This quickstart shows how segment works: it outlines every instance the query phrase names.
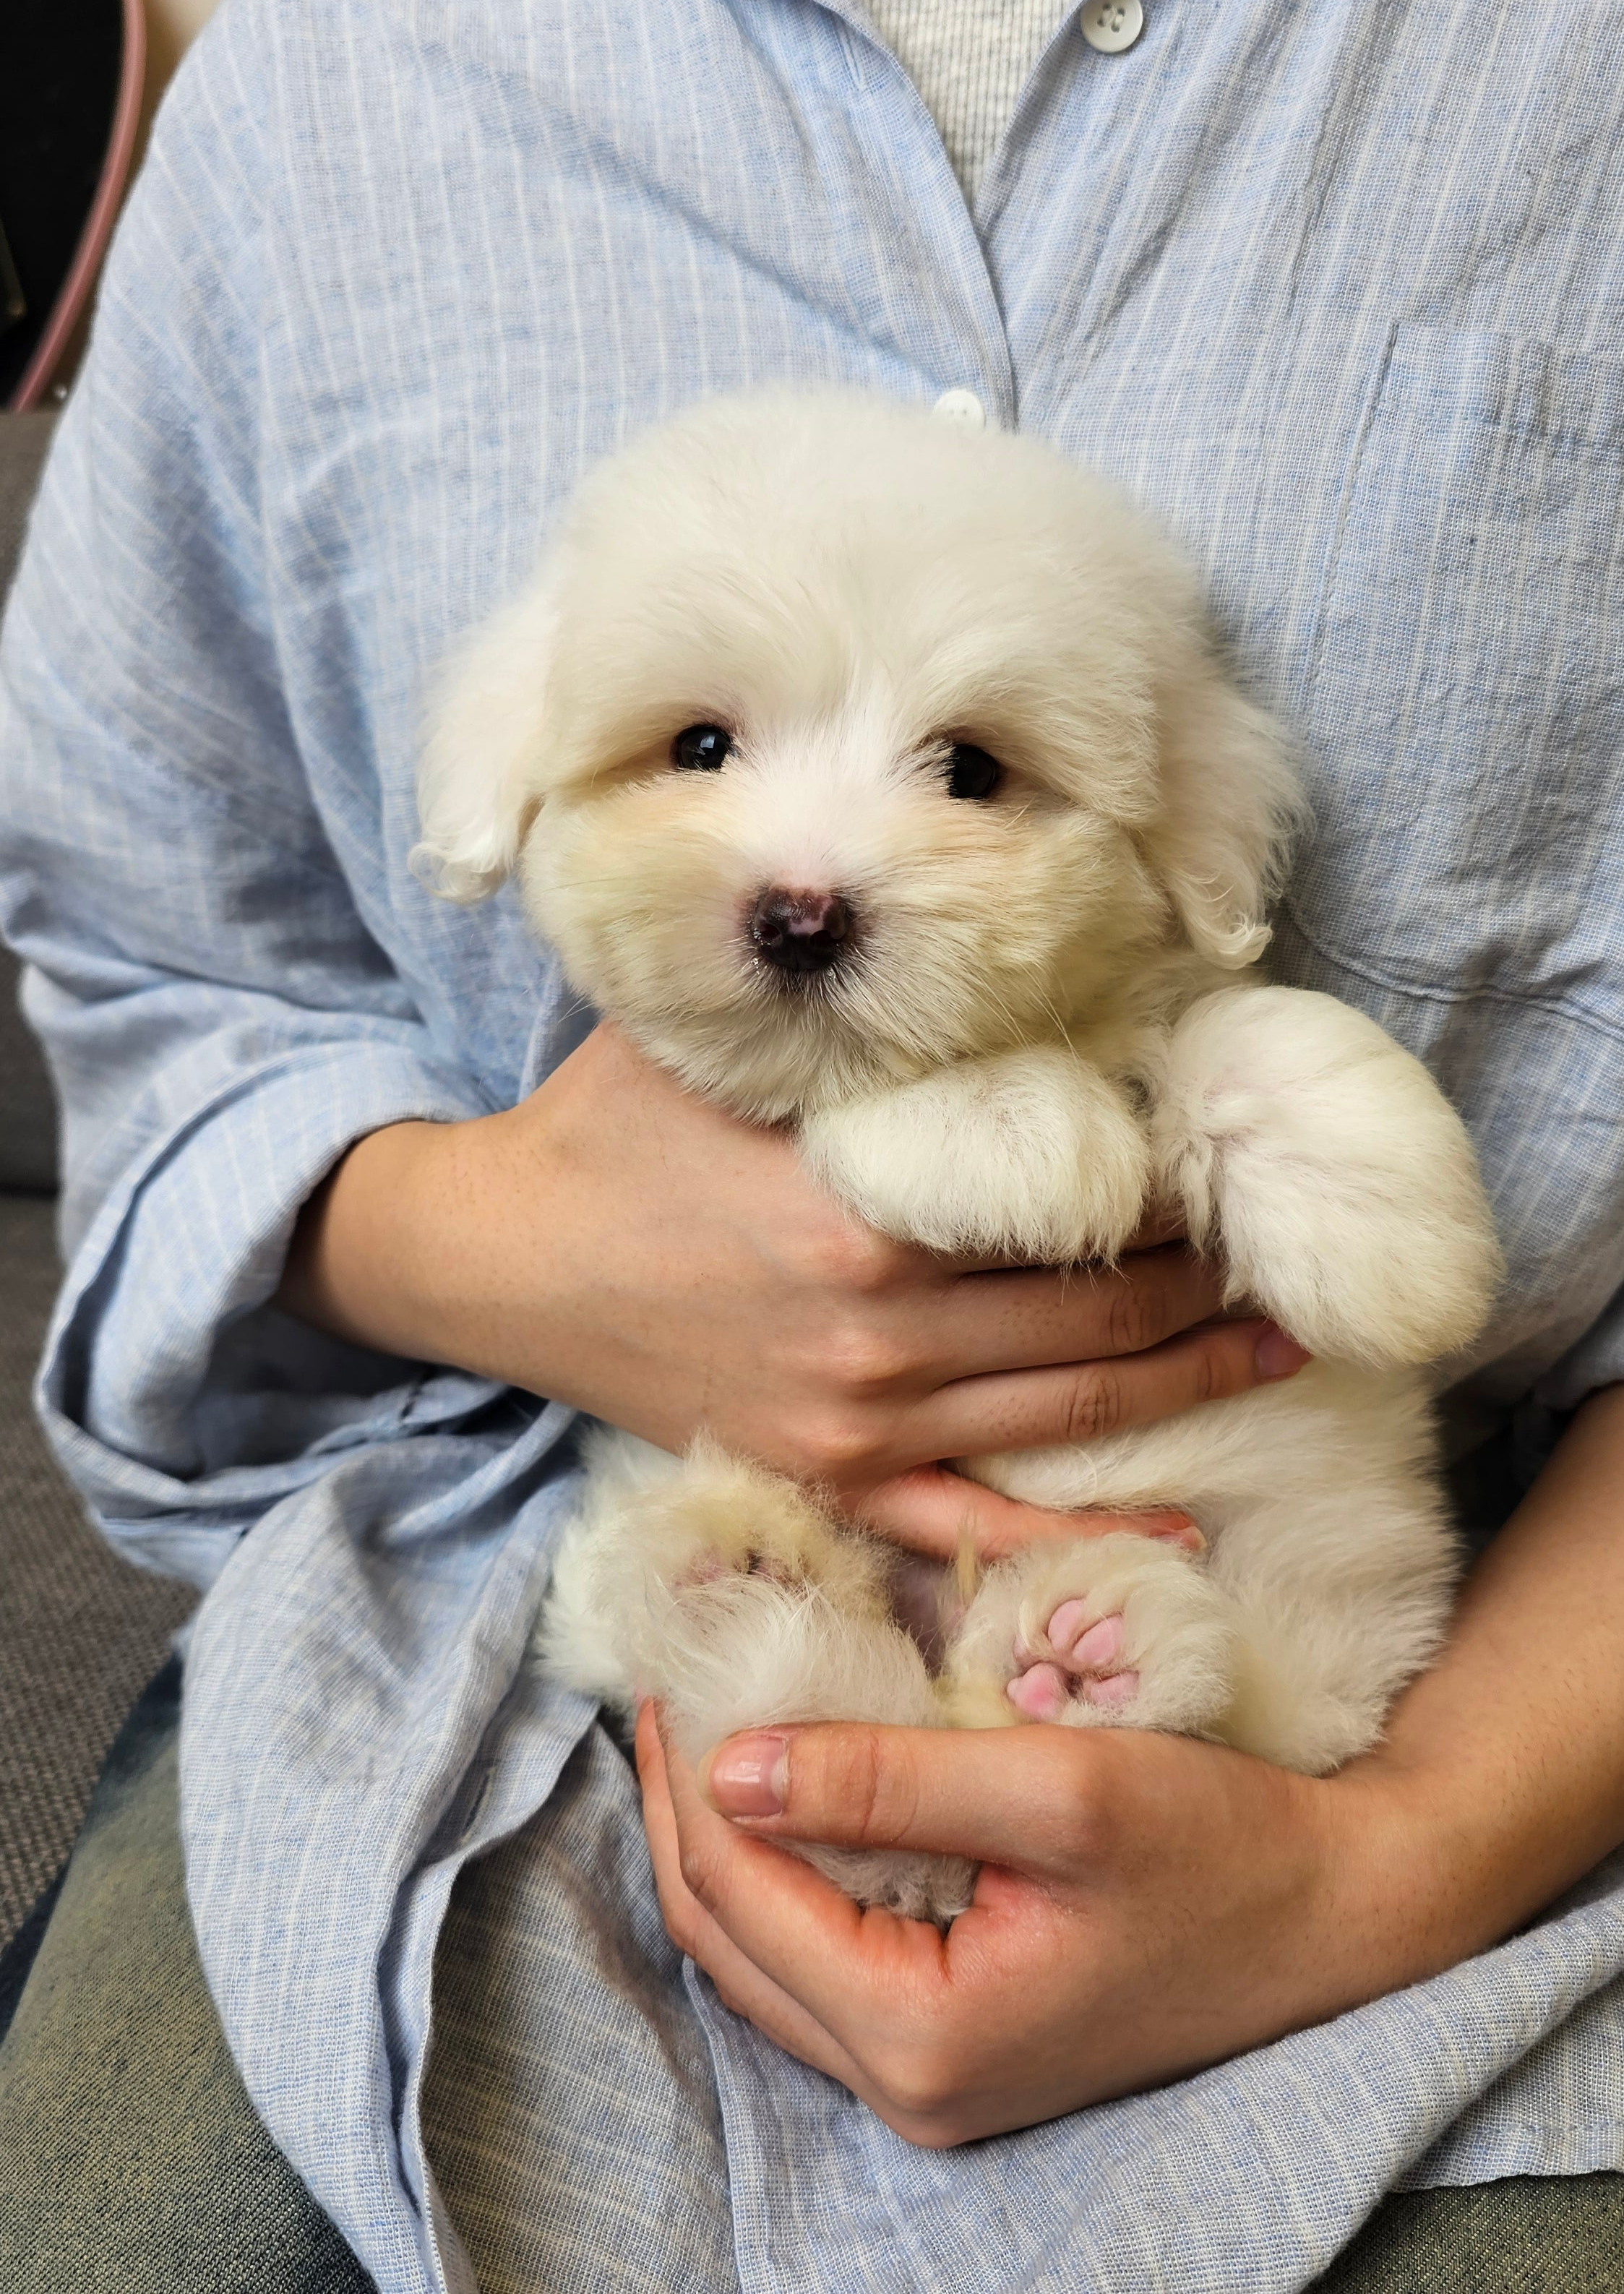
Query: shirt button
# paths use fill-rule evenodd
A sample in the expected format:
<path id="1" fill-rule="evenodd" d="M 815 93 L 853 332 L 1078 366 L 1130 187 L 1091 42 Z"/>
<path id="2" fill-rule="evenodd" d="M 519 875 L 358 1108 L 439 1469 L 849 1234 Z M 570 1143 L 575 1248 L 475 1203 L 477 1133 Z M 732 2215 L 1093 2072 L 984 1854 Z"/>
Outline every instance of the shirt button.
<path id="1" fill-rule="evenodd" d="M 955 387 L 944 392 L 935 403 L 932 411 L 934 414 L 968 430 L 979 431 L 986 427 L 987 417 L 983 403 L 977 395 L 966 388 Z"/>
<path id="2" fill-rule="evenodd" d="M 1081 29 L 1087 45 L 1103 53 L 1117 53 L 1131 48 L 1139 39 L 1144 28 L 1144 14 L 1141 0 L 1089 0 L 1081 16 Z"/>

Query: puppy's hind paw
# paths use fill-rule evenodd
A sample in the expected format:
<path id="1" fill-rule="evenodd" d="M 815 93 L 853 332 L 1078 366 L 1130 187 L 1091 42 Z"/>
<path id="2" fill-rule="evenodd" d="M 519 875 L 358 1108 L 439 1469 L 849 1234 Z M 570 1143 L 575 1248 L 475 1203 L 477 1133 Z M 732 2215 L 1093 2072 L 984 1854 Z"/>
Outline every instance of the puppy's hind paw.
<path id="1" fill-rule="evenodd" d="M 1126 1726 L 1209 1734 L 1232 1700 L 1235 1634 L 1230 1607 L 1200 1561 L 1160 1542 L 1115 1533 L 1061 1548 L 1038 1549 L 990 1573 L 948 1657 L 946 1681 L 947 1707 L 962 1726 L 1035 1720 L 1068 1726 Z"/>
<path id="2" fill-rule="evenodd" d="M 1046 1656 L 1017 1639 L 1014 1672 L 1003 1691 L 1010 1703 L 1026 1720 L 1058 1721 L 1069 1700 L 1078 1697 L 1107 1712 L 1130 1704 L 1139 1690 L 1140 1672 L 1124 1663 L 1125 1629 L 1123 1615 L 1116 1613 L 1088 1623 L 1086 1602 L 1071 1597 L 1051 1615 L 1041 1639 Z"/>
<path id="3" fill-rule="evenodd" d="M 890 1911 L 899 1917 L 946 1926 L 970 1904 L 978 1866 L 964 1858 L 899 1851 L 850 1850 L 784 1841 L 778 1844 L 792 1851 L 859 1904 Z"/>

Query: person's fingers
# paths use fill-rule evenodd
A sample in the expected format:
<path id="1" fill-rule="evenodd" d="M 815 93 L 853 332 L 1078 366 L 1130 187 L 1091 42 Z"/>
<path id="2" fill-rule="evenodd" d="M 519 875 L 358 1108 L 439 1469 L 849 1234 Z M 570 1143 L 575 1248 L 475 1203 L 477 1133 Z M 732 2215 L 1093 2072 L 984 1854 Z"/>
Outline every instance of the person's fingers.
<path id="1" fill-rule="evenodd" d="M 644 1779 L 646 1819 L 663 1916 L 673 1940 L 709 1975 L 725 2005 L 744 2017 L 786 2051 L 843 2085 L 907 2139 L 934 2144 L 987 2130 L 910 2101 L 910 2091 L 962 2009 L 945 1941 L 934 1928 L 876 1911 L 865 1912 L 793 1855 L 751 1837 L 716 1814 L 700 1797 L 692 1770 L 663 1745 L 652 1705 L 638 1716 L 638 1764 Z M 773 1965 L 759 1962 L 710 1907 L 714 1903 L 746 1929 Z M 956 1924 L 955 1937 L 977 1923 L 974 1908 Z M 984 2032 L 987 2019 L 971 2014 L 971 2036 Z M 943 2100 L 956 2102 L 956 2080 L 948 2079 Z M 687 1882 L 689 1869 L 709 1900 L 702 1901 Z M 819 2011 L 819 2002 L 843 2027 L 838 2032 Z"/>
<path id="2" fill-rule="evenodd" d="M 1123 1512 L 1102 1509 L 1063 1511 L 1019 1502 L 939 1465 L 922 1467 L 877 1486 L 853 1509 L 859 1521 L 893 1542 L 946 1562 L 956 1561 L 967 1543 L 980 1561 L 991 1564 L 1043 1540 L 1070 1540 L 1126 1532 L 1168 1542 L 1197 1554 L 1205 1549 L 1205 1540 L 1191 1516 L 1177 1507 Z"/>
<path id="3" fill-rule="evenodd" d="M 664 1753 L 653 1704 L 645 1704 L 637 1717 L 636 1747 L 646 1828 L 662 1916 L 673 1943 L 705 1971 L 726 2006 L 750 2021 L 787 2052 L 849 2087 L 857 2087 L 864 2077 L 855 2061 L 817 2020 L 744 1955 L 690 1890 L 682 1871 L 682 1849 Z M 750 1851 L 750 1843 L 691 1794 L 688 1823 L 707 1833 L 706 1846 L 712 1859 Z"/>
<path id="4" fill-rule="evenodd" d="M 929 1363 L 944 1380 L 980 1374 L 1078 1363 L 1138 1353 L 1218 1315 L 1223 1304 L 1224 1276 L 1214 1264 L 1181 1246 L 1137 1252 L 1116 1265 L 979 1273 L 964 1276 L 930 1298 Z"/>
<path id="5" fill-rule="evenodd" d="M 952 2010 L 954 1986 L 946 1939 L 935 1926 L 856 1904 L 799 1858 L 722 1818 L 702 1799 L 694 1773 L 668 1742 L 664 1771 L 683 1883 L 737 1957 L 716 1954 L 742 1997 L 749 1984 L 739 1960 L 755 1970 L 808 2021 L 792 2025 L 807 2060 L 819 2045 L 843 2048 L 852 2068 L 832 2072 L 867 2100 L 883 2082 L 878 2068 L 906 2034 L 919 2035 Z M 977 1922 L 974 1906 L 952 1932 Z M 696 1939 L 707 1951 L 712 1948 L 708 1933 Z"/>
<path id="6" fill-rule="evenodd" d="M 710 1806 L 762 1839 L 789 1837 L 857 1849 L 899 1849 L 965 1857 L 1030 1873 L 1074 1872 L 1100 1839 L 1097 1775 L 1102 1757 L 1092 1733 L 1043 1726 L 956 1731 L 840 1721 L 762 1729 L 724 1739 L 702 1761 L 699 1786 Z"/>
<path id="7" fill-rule="evenodd" d="M 974 1456 L 1099 1440 L 1133 1425 L 1158 1420 L 1295 1374 L 1310 1358 L 1307 1352 L 1269 1321 L 1210 1323 L 1140 1353 L 1056 1368 L 962 1379 L 939 1389 L 910 1417 L 906 1436 L 938 1458 Z"/>

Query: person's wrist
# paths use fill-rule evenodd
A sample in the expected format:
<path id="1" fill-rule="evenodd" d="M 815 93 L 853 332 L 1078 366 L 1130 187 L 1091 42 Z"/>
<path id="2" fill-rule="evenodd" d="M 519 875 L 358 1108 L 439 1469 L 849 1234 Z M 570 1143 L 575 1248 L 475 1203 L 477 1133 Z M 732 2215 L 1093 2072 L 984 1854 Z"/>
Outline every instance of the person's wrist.
<path id="1" fill-rule="evenodd" d="M 444 1292 L 443 1270 L 467 1267 L 453 1231 L 469 1199 L 473 1165 L 480 1159 L 480 1143 L 464 1136 L 490 1118 L 452 1124 L 410 1120 L 386 1126 L 356 1142 L 307 1201 L 299 1219 L 277 1296 L 280 1306 L 343 1338 L 409 1359 L 448 1358 L 439 1348 L 458 1317 Z"/>
<path id="2" fill-rule="evenodd" d="M 1384 1745 L 1312 1787 L 1323 1835 L 1320 1928 L 1328 1944 L 1348 1962 L 1350 1997 L 1377 1996 L 1426 1979 L 1489 1947 L 1514 1924 L 1514 1916 L 1498 1902 L 1496 1858 L 1482 1835 L 1481 1797 L 1469 1778 L 1446 1762 L 1393 1757 Z"/>

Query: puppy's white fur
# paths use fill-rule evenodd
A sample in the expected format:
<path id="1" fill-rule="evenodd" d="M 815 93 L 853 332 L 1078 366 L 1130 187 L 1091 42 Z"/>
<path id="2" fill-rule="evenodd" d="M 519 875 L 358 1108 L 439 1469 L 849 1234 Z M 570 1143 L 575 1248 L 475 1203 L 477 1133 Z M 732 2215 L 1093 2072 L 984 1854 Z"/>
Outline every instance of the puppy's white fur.
<path id="1" fill-rule="evenodd" d="M 1392 1696 L 1437 1646 L 1455 1574 L 1420 1365 L 1466 1344 L 1485 1316 L 1500 1265 L 1469 1142 L 1425 1070 L 1370 1021 L 1324 997 L 1263 984 L 1254 969 L 1297 795 L 1276 728 L 1229 679 L 1206 635 L 1190 570 L 1119 495 L 1033 440 L 962 431 L 889 401 L 832 390 L 708 402 L 629 448 L 584 485 L 533 587 L 468 645 L 443 683 L 422 771 L 423 866 L 451 898 L 476 899 L 516 867 L 529 913 L 582 991 L 688 1085 L 752 1119 L 794 1122 L 811 1172 L 873 1225 L 928 1247 L 1064 1265 L 1114 1257 L 1158 1198 L 1227 1265 L 1231 1297 L 1257 1301 L 1320 1358 L 1295 1379 L 1152 1426 L 963 1468 L 1005 1493 L 1060 1508 L 1187 1506 L 1208 1541 L 1203 1558 L 1126 1535 L 1050 1547 L 989 1572 L 934 1677 L 896 1622 L 887 1556 L 835 1526 L 806 1493 L 700 1443 L 683 1461 L 605 1430 L 591 1444 L 587 1500 L 562 1549 L 543 1643 L 558 1677 L 624 1708 L 640 1688 L 664 1696 L 692 1752 L 741 1726 L 829 1716 L 980 1726 L 1015 1720 L 1010 1680 L 1044 1656 L 1057 1607 L 1118 1617 L 1137 1692 L 1116 1706 L 1071 1698 L 1059 1720 L 1196 1731 L 1317 1772 L 1374 1742 Z M 758 895 L 778 885 L 840 892 L 857 922 L 835 967 L 796 984 L 757 961 L 746 923 Z M 964 1866 L 817 1853 L 857 1896 L 943 1916 L 967 1899 Z M 1006 769 L 991 799 L 954 800 L 945 773 L 954 743 L 987 749 Z M 734 745 L 720 772 L 673 770 L 672 737 L 697 722 L 726 727 Z"/>

